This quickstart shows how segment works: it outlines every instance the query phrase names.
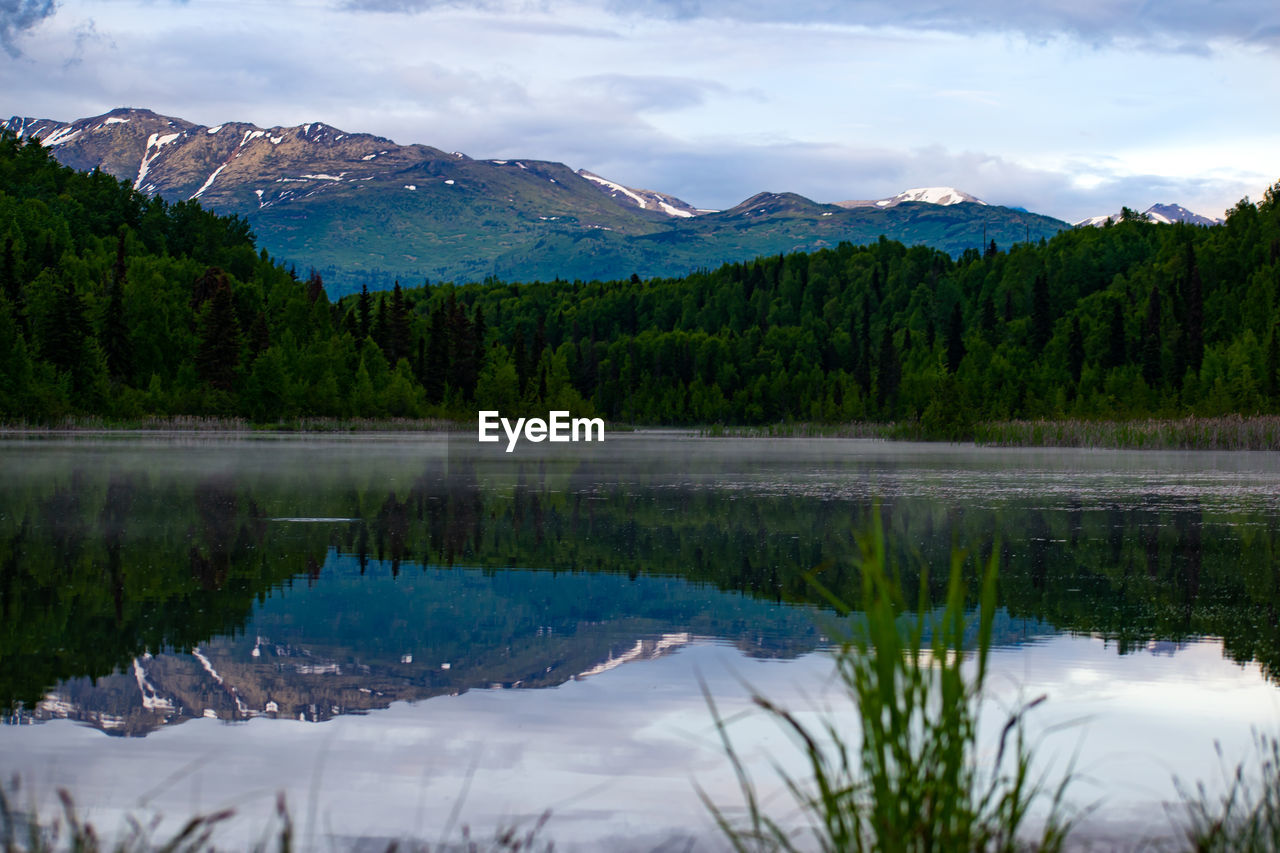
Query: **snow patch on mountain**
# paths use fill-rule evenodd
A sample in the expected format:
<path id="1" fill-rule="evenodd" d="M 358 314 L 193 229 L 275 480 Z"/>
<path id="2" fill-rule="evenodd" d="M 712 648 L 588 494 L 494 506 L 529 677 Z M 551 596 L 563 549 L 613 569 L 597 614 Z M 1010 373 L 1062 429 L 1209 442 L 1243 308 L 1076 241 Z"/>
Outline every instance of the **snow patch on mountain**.
<path id="1" fill-rule="evenodd" d="M 610 189 L 615 193 L 619 193 L 633 200 L 637 206 L 643 209 L 648 209 L 647 201 L 641 196 L 628 188 L 599 176 L 585 170 L 579 170 L 578 174 L 590 181 L 594 182 Z"/>
<path id="2" fill-rule="evenodd" d="M 134 181 L 134 186 L 140 189 L 152 163 L 164 147 L 178 138 L 181 134 L 177 133 L 162 135 L 153 132 L 148 138 L 147 144 L 140 165 L 138 174 Z"/>
<path id="3" fill-rule="evenodd" d="M 576 174 L 598 186 L 616 200 L 628 199 L 642 210 L 653 210 L 676 218 L 689 218 L 695 216 L 698 211 L 679 199 L 657 191 L 630 188 L 583 169 L 579 169 Z"/>
<path id="4" fill-rule="evenodd" d="M 1186 223 L 1201 226 L 1209 226 L 1223 223 L 1223 219 L 1213 219 L 1194 212 L 1178 204 L 1156 203 L 1141 213 L 1142 217 L 1151 222 L 1162 224 Z M 1120 212 L 1116 214 L 1092 216 L 1075 223 L 1076 227 L 1100 227 L 1110 223 L 1119 222 L 1122 218 Z"/>
<path id="5" fill-rule="evenodd" d="M 198 199 L 213 183 L 219 174 L 225 169 L 227 164 L 225 163 L 216 168 L 201 186 L 190 198 L 191 200 Z"/>

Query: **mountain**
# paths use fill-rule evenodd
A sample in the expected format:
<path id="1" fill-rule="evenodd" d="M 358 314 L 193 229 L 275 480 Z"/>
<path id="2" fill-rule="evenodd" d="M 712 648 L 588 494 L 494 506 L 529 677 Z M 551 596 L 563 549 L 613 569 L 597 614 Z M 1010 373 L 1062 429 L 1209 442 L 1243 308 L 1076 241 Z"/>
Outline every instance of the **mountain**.
<path id="1" fill-rule="evenodd" d="M 1212 219 L 1196 213 L 1178 204 L 1166 204 L 1156 203 L 1140 214 L 1150 221 L 1161 224 L 1170 224 L 1181 222 L 1201 226 L 1210 226 L 1223 223 L 1223 219 Z M 1091 226 L 1099 227 L 1109 222 L 1115 222 L 1121 220 L 1121 213 L 1116 214 L 1095 216 L 1087 218 L 1076 223 L 1076 227 Z"/>
<path id="2" fill-rule="evenodd" d="M 874 200 L 852 200 L 837 202 L 839 206 L 847 208 L 862 207 L 891 207 L 907 202 L 921 202 L 942 205 L 949 205 L 965 203 L 972 203 L 986 206 L 985 202 L 969 194 L 952 187 L 925 187 L 909 189 L 889 198 Z"/>
<path id="3" fill-rule="evenodd" d="M 598 185 L 613 199 L 625 205 L 631 205 L 642 210 L 652 210 L 661 212 L 671 216 L 687 218 L 709 211 L 700 210 L 673 196 L 663 193 L 650 190 L 630 188 L 620 185 L 584 169 L 578 169 L 576 174 Z"/>
<path id="4" fill-rule="evenodd" d="M 791 193 L 761 193 L 725 211 L 703 211 L 667 193 L 629 187 L 596 174 L 554 162 L 525 159 L 481 160 L 424 145 L 400 145 L 376 135 L 347 132 L 322 123 L 264 128 L 238 121 L 209 127 L 145 110 L 123 108 L 74 122 L 14 117 L 3 126 L 23 138 L 39 138 L 62 163 L 83 170 L 98 168 L 171 201 L 194 199 L 217 212 L 244 216 L 267 251 L 302 268 L 317 267 L 332 294 L 390 287 L 393 281 L 456 280 L 606 279 L 679 276 L 698 268 L 770 254 L 873 241 L 882 235 L 911 244 L 926 244 L 957 255 L 992 238 L 1000 245 L 1046 237 L 1070 226 L 1056 219 L 992 205 L 949 187 L 914 189 L 882 201 L 821 204 Z"/>

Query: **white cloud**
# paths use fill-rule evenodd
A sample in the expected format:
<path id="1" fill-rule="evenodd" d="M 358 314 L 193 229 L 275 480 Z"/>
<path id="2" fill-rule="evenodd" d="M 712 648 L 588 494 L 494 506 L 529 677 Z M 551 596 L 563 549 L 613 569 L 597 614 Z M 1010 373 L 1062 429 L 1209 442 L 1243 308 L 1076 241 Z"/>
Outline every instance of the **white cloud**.
<path id="1" fill-rule="evenodd" d="M 727 207 L 760 190 L 795 191 L 822 201 L 887 196 L 909 186 L 951 183 L 994 203 L 1017 205 L 1068 219 L 1171 200 L 1215 216 L 1245 193 L 1255 197 L 1280 175 L 1280 116 L 1262 106 L 1280 101 L 1280 80 L 1261 9 L 1248 30 L 1243 0 L 1220 4 L 1219 21 L 1196 30 L 1198 12 L 1179 1 L 1128 14 L 1118 2 L 1095 0 L 1078 13 L 1064 3 L 1041 3 L 1018 11 L 1003 0 L 975 7 L 972 25 L 941 32 L 939 24 L 959 14 L 950 5 L 875 2 L 835 6 L 802 4 L 783 22 L 767 3 L 674 5 L 658 0 L 626 13 L 592 1 L 550 6 L 524 0 L 424 3 L 370 2 L 357 9 L 320 0 L 242 3 L 240 18 L 210 0 L 187 2 L 65 0 L 57 15 L 22 36 L 23 57 L 0 58 L 0 80 L 14 112 L 66 120 L 122 105 L 143 106 L 210 125 L 240 119 L 266 126 L 314 121 L 485 157 L 554 159 L 636 185 L 671 192 L 701 207 Z M 1197 40 L 1203 50 L 1135 51 L 1142 21 L 1152 24 L 1145 39 Z"/>

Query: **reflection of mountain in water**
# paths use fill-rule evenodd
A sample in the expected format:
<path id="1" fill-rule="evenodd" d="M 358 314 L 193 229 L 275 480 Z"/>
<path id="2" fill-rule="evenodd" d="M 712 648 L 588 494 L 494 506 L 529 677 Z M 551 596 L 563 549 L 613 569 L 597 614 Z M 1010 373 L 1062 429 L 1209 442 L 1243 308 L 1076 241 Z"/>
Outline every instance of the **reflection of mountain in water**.
<path id="1" fill-rule="evenodd" d="M 100 679 L 68 679 L 37 705 L 31 718 L 70 717 L 114 733 L 138 736 L 168 723 L 204 716 L 234 721 L 262 715 L 314 720 L 386 707 L 390 702 L 457 694 L 473 688 L 543 688 L 598 675 L 625 663 L 650 660 L 678 650 L 698 636 L 730 641 L 748 654 L 789 657 L 817 648 L 821 640 L 810 610 L 706 590 L 677 579 L 526 571 L 491 571 L 404 566 L 393 576 L 389 563 L 368 562 L 332 551 L 316 582 L 283 591 L 257 607 L 240 633 L 215 637 L 189 651 L 138 656 L 122 671 Z"/>
<path id="2" fill-rule="evenodd" d="M 213 448 L 198 471 L 172 470 L 148 456 L 112 456 L 94 464 L 24 448 L 42 466 L 26 477 L 15 466 L 0 492 L 0 704 L 21 703 L 38 715 L 71 715 L 117 732 L 143 733 L 166 721 L 211 713 L 227 720 L 262 712 L 315 719 L 491 685 L 539 687 L 676 648 L 671 634 L 719 639 L 760 657 L 791 657 L 822 645 L 809 571 L 848 601 L 858 597 L 855 531 L 870 523 L 871 498 L 828 499 L 822 494 L 720 488 L 716 474 L 675 473 L 645 460 L 614 459 L 600 469 L 583 460 L 510 460 L 495 468 L 449 457 L 420 460 L 406 477 L 403 459 L 379 462 L 364 445 L 322 465 L 270 462 L 224 471 L 236 451 Z M 914 496 L 883 502 L 883 515 L 908 588 L 918 565 L 945 566 L 953 543 L 1002 541 L 1000 595 L 1008 620 L 999 640 L 1017 643 L 1053 627 L 1105 636 L 1122 652 L 1214 634 L 1235 660 L 1257 659 L 1273 675 L 1280 660 L 1278 545 L 1275 521 L 1268 516 L 1210 511 L 1188 496 L 1089 507 L 1060 499 L 977 508 Z M 302 516 L 354 520 L 299 524 L 276 519 Z"/>

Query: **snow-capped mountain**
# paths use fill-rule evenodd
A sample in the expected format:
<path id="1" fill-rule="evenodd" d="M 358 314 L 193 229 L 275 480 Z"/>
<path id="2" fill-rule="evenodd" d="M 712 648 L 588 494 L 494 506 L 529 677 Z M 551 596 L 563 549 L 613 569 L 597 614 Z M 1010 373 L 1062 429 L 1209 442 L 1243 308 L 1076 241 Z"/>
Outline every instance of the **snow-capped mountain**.
<path id="1" fill-rule="evenodd" d="M 1178 204 L 1168 204 L 1156 203 L 1141 213 L 1150 221 L 1161 224 L 1171 224 L 1179 222 L 1202 226 L 1209 226 L 1222 223 L 1223 219 L 1212 219 L 1196 213 Z M 1093 226 L 1098 227 L 1110 222 L 1120 221 L 1121 216 L 1120 212 L 1109 215 L 1093 216 L 1075 223 L 1077 227 Z"/>
<path id="2" fill-rule="evenodd" d="M 952 187 L 917 187 L 887 199 L 826 205 L 789 192 L 761 192 L 724 211 L 701 210 L 667 193 L 634 188 L 598 174 L 556 162 L 527 159 L 481 159 L 420 144 L 401 145 L 381 136 L 349 132 L 320 122 L 265 128 L 239 121 L 208 126 L 142 109 L 123 108 L 72 122 L 13 117 L 3 127 L 25 139 L 38 138 L 64 164 L 80 170 L 100 169 L 170 202 L 194 200 L 215 212 L 245 217 L 262 247 L 279 259 L 320 271 L 333 296 L 361 288 L 388 289 L 394 282 L 507 280 L 596 279 L 683 275 L 695 269 L 782 252 L 813 251 L 845 241 L 864 243 L 884 236 L 957 254 L 992 239 L 1003 246 L 1025 239 L 1051 236 L 1068 224 L 1021 210 L 989 205 Z"/>
<path id="3" fill-rule="evenodd" d="M 600 186 L 611 198 L 624 204 L 630 204 L 642 210 L 653 210 L 675 217 L 688 218 L 704 212 L 671 195 L 651 190 L 627 187 L 609 180 L 584 169 L 578 169 L 578 175 Z"/>
<path id="4" fill-rule="evenodd" d="M 847 208 L 864 207 L 890 208 L 906 202 L 920 202 L 945 206 L 963 203 L 971 203 L 983 205 L 987 203 L 970 194 L 949 186 L 910 188 L 892 197 L 876 200 L 851 200 L 836 202 L 838 206 Z"/>

